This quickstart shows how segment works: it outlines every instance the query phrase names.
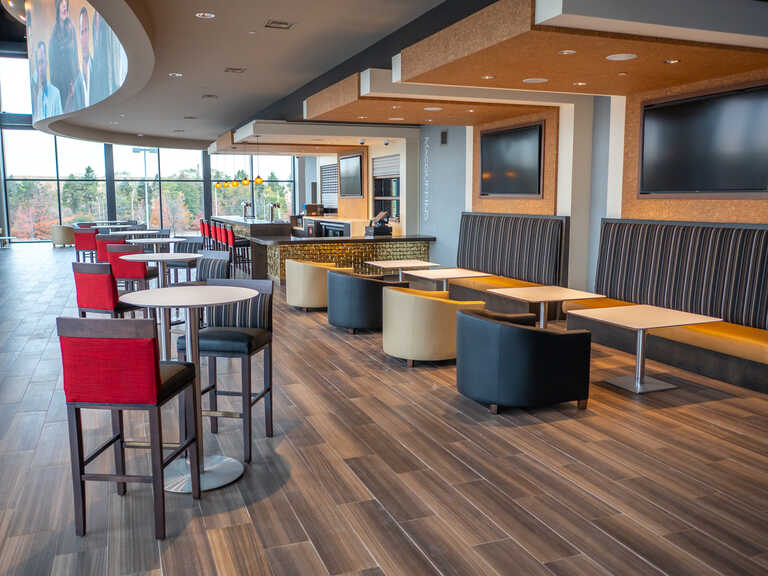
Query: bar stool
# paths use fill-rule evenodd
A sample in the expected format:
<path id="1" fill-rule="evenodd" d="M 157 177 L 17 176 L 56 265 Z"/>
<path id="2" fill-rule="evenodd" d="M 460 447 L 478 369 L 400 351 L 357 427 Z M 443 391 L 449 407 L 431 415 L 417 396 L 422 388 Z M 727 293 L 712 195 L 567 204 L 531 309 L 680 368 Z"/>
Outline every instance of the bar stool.
<path id="1" fill-rule="evenodd" d="M 77 305 L 79 315 L 84 318 L 87 312 L 92 312 L 104 314 L 108 314 L 113 318 L 122 317 L 127 313 L 134 313 L 142 308 L 120 302 L 116 281 L 112 273 L 111 265 L 107 263 L 94 263 L 72 262 L 75 281 Z"/>
<path id="2" fill-rule="evenodd" d="M 209 385 L 201 391 L 202 396 L 208 394 L 210 410 L 201 413 L 211 418 L 211 433 L 218 433 L 218 418 L 237 418 L 243 420 L 243 438 L 244 462 L 250 462 L 252 454 L 252 407 L 264 398 L 266 437 L 273 437 L 272 400 L 272 300 L 273 284 L 271 280 L 209 280 L 206 284 L 244 287 L 257 290 L 259 295 L 248 300 L 231 304 L 205 308 L 206 327 L 199 331 L 199 355 L 208 357 Z M 241 391 L 218 390 L 216 378 L 216 357 L 239 358 L 241 362 Z M 264 385 L 261 392 L 255 393 L 251 392 L 251 357 L 264 350 Z M 217 396 L 240 396 L 242 404 L 242 412 L 219 412 L 217 404 Z M 177 349 L 178 358 L 183 359 L 186 348 L 185 336 L 178 338 Z"/>
<path id="3" fill-rule="evenodd" d="M 155 539 L 165 539 L 164 468 L 181 455 L 189 454 L 193 499 L 200 499 L 200 479 L 197 444 L 200 433 L 195 415 L 194 387 L 195 367 L 193 363 L 179 362 L 160 362 L 156 326 L 154 320 L 125 320 L 57 318 L 63 368 L 63 384 L 67 408 L 76 534 L 82 537 L 86 532 L 86 505 L 85 482 L 90 481 L 110 481 L 116 483 L 119 496 L 126 494 L 128 482 L 152 483 L 154 497 Z M 150 437 L 151 475 L 130 475 L 125 471 L 125 448 L 148 448 L 126 440 L 123 425 L 123 410 L 142 410 L 148 412 Z M 164 459 L 161 407 L 177 395 L 185 406 L 185 437 Z M 87 455 L 84 450 L 81 409 L 105 409 L 111 412 L 112 436 Z M 111 446 L 114 446 L 115 474 L 87 473 L 86 467 Z"/>
<path id="4" fill-rule="evenodd" d="M 78 263 L 81 259 L 80 257 L 82 253 L 82 260 L 85 261 L 87 255 L 93 263 L 95 258 L 97 247 L 96 241 L 97 229 L 85 228 L 74 228 L 74 237 L 76 260 Z"/>
<path id="5" fill-rule="evenodd" d="M 126 244 L 125 237 L 121 236 L 97 233 L 95 237 L 96 247 L 96 258 L 97 262 L 104 263 L 108 263 L 108 258 L 106 246 L 110 244 Z"/>
<path id="6" fill-rule="evenodd" d="M 113 275 L 117 281 L 124 281 L 128 290 L 128 282 L 132 285 L 131 289 L 145 289 L 149 287 L 149 281 L 158 278 L 158 269 L 148 267 L 146 262 L 130 262 L 122 259 L 122 256 L 133 254 L 144 254 L 144 250 L 141 247 L 127 244 L 110 244 L 106 246 L 107 250 L 108 259 L 111 266 Z"/>

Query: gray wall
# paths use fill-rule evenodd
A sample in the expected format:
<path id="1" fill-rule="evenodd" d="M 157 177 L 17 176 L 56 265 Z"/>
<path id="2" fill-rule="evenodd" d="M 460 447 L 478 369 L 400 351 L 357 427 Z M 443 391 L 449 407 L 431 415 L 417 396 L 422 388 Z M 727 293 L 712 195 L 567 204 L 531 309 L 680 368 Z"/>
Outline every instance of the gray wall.
<path id="1" fill-rule="evenodd" d="M 462 126 L 430 126 L 421 128 L 420 143 L 420 156 L 419 233 L 437 236 L 437 241 L 430 246 L 430 260 L 444 266 L 456 266 L 460 217 L 465 205 L 466 128 Z M 448 143 L 444 145 L 439 144 L 441 131 L 448 131 Z"/>
<path id="2" fill-rule="evenodd" d="M 610 120 L 610 113 L 611 99 L 607 96 L 595 96 L 594 101 L 591 183 L 589 227 L 588 266 L 587 286 L 590 291 L 594 289 L 599 247 L 600 229 L 601 219 L 606 216 L 606 210 L 608 179 Z"/>

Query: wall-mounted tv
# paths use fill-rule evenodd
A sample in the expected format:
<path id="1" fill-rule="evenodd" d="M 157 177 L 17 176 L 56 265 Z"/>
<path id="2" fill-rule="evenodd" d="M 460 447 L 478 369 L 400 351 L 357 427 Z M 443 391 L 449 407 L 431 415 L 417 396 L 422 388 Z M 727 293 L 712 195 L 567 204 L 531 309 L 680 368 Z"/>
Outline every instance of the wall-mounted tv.
<path id="1" fill-rule="evenodd" d="M 640 182 L 640 194 L 651 194 L 741 193 L 768 192 L 768 86 L 755 88 L 645 106 L 643 113 L 643 137 Z"/>
<path id="2" fill-rule="evenodd" d="M 541 194 L 542 141 L 543 123 L 539 123 L 495 132 L 481 134 L 481 195 L 509 195 L 536 196 Z"/>
<path id="3" fill-rule="evenodd" d="M 362 186 L 362 155 L 355 155 L 340 158 L 339 162 L 340 168 L 340 181 L 339 188 L 341 197 L 358 197 L 363 195 Z"/>

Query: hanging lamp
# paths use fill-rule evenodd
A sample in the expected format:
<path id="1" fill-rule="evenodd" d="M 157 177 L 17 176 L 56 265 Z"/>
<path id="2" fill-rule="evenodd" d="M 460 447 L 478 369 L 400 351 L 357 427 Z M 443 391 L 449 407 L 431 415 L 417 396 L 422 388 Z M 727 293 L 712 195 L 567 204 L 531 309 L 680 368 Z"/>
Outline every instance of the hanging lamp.
<path id="1" fill-rule="evenodd" d="M 256 179 L 255 177 L 253 181 L 255 185 L 260 185 L 264 182 L 260 175 L 259 162 L 259 137 L 257 134 L 256 139 L 256 146 L 257 168 L 257 174 Z"/>

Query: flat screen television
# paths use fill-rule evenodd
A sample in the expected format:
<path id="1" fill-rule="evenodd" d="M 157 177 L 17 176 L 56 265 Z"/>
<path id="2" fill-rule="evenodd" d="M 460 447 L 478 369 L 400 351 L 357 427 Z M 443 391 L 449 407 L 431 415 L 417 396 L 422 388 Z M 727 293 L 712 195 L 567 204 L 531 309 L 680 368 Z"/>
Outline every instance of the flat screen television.
<path id="1" fill-rule="evenodd" d="M 658 104 L 645 106 L 643 113 L 643 135 L 640 194 L 744 193 L 768 192 L 768 86 Z"/>
<path id="2" fill-rule="evenodd" d="M 354 156 L 342 157 L 339 162 L 340 166 L 340 182 L 339 187 L 341 197 L 349 197 L 362 196 L 362 155 L 356 155 Z"/>
<path id="3" fill-rule="evenodd" d="M 536 196 L 541 194 L 542 139 L 543 123 L 536 124 L 495 132 L 481 134 L 481 195 L 511 195 Z"/>

